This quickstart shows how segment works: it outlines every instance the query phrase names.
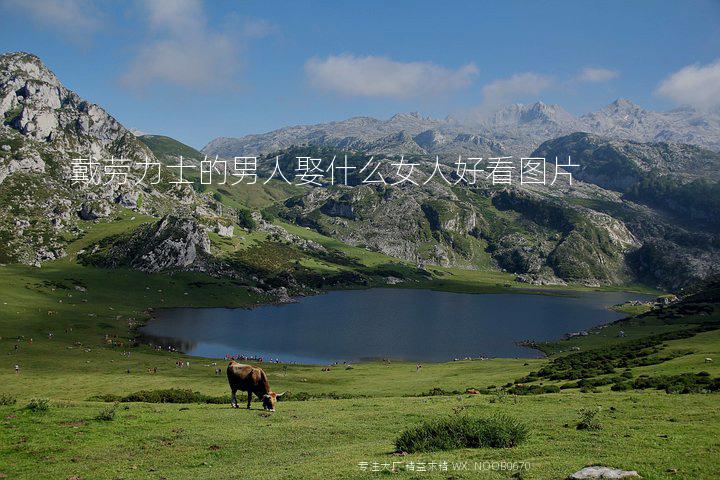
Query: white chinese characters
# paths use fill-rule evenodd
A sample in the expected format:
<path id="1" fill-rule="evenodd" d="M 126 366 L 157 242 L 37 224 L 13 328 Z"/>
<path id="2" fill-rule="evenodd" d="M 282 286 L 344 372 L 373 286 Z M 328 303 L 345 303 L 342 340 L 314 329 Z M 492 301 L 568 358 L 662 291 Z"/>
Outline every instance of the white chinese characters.
<path id="1" fill-rule="evenodd" d="M 290 185 L 313 187 L 340 185 L 380 184 L 394 186 L 423 186 L 435 181 L 452 186 L 469 186 L 554 185 L 560 182 L 572 186 L 572 169 L 581 166 L 569 157 L 547 160 L 539 157 L 467 157 L 459 156 L 455 159 L 441 159 L 438 155 L 429 160 L 419 156 L 408 157 L 401 155 L 396 157 L 335 155 L 325 158 L 310 156 L 285 157 L 278 155 L 273 158 L 262 159 L 255 156 L 237 156 L 230 160 L 206 157 L 202 160 L 189 160 L 179 155 L 175 164 L 166 164 L 151 160 L 136 161 L 120 158 L 101 159 L 89 158 L 76 158 L 71 161 L 70 180 L 73 184 L 79 183 L 92 185 L 111 184 L 155 185 L 164 180 L 171 185 L 190 185 L 198 183 L 202 185 L 252 185 L 262 180 L 263 185 L 277 180 Z M 163 169 L 167 169 L 167 175 L 163 175 Z"/>

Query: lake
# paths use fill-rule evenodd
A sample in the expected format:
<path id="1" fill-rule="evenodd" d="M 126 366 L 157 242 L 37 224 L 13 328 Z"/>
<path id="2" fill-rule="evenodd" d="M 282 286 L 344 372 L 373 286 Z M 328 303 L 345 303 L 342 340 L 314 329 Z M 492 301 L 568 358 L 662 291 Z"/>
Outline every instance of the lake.
<path id="1" fill-rule="evenodd" d="M 141 331 L 146 340 L 157 344 L 172 345 L 189 354 L 220 359 L 227 354 L 239 354 L 296 363 L 327 364 L 337 361 L 357 362 L 365 359 L 388 358 L 415 361 L 449 361 L 455 358 L 476 357 L 539 357 L 539 351 L 518 346 L 515 342 L 527 339 L 539 341 L 557 339 L 566 333 L 584 330 L 622 318 L 622 314 L 609 310 L 608 306 L 635 299 L 647 300 L 650 296 L 621 292 L 576 292 L 560 295 L 504 294 L 467 294 L 408 289 L 371 289 L 341 291 L 301 298 L 297 303 L 261 306 L 254 309 L 194 308 L 163 309 L 156 311 L 154 317 Z"/>

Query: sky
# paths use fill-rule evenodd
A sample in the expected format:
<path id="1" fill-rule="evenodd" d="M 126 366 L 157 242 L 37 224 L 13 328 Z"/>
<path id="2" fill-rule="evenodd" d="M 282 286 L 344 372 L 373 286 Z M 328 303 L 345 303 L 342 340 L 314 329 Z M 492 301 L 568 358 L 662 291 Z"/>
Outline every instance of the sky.
<path id="1" fill-rule="evenodd" d="M 0 51 L 25 51 L 37 54 L 68 88 L 105 108 L 128 128 L 172 137 L 199 149 L 215 137 L 260 133 L 290 125 L 318 123 L 360 116 L 387 118 L 398 112 L 416 111 L 439 119 L 448 115 L 471 118 L 508 103 L 540 101 L 559 104 L 576 116 L 602 107 L 618 98 L 627 98 L 648 109 L 667 110 L 686 104 L 701 108 L 720 107 L 720 0 L 672 1 L 506 1 L 502 2 L 372 1 L 252 1 L 148 0 L 113 1 L 61 0 L 0 0 Z"/>

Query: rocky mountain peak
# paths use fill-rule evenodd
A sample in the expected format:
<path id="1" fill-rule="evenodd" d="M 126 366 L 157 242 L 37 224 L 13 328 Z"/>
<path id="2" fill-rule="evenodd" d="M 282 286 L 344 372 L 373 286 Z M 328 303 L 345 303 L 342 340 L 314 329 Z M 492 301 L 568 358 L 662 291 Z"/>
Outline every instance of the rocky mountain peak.
<path id="1" fill-rule="evenodd" d="M 615 115 L 619 114 L 634 115 L 641 115 L 647 113 L 644 109 L 635 103 L 627 99 L 621 98 L 616 100 L 604 108 L 598 113 L 607 113 Z"/>
<path id="2" fill-rule="evenodd" d="M 528 124 L 537 124 L 548 123 L 560 125 L 571 124 L 577 120 L 571 114 L 558 105 L 552 104 L 546 104 L 542 102 L 538 102 L 531 104 L 522 104 L 520 103 L 512 104 L 497 110 L 490 115 L 486 121 L 487 124 L 495 128 L 500 127 L 516 127 Z"/>
<path id="3" fill-rule="evenodd" d="M 424 118 L 419 112 L 415 111 L 416 112 L 412 112 L 398 113 L 392 116 L 389 121 L 391 122 L 400 120 L 415 119 L 419 120 Z"/>
<path id="4" fill-rule="evenodd" d="M 60 82 L 51 70 L 44 65 L 40 58 L 33 54 L 25 52 L 11 52 L 0 55 L 0 79 L 5 83 L 9 77 L 21 77 L 28 78 L 43 82 L 55 86 L 60 86 Z"/>
<path id="5" fill-rule="evenodd" d="M 70 152 L 93 156 L 114 155 L 133 156 L 139 158 L 153 155 L 134 136 L 102 108 L 83 99 L 63 85 L 51 70 L 47 68 L 37 56 L 21 52 L 0 55 L 0 113 L 4 125 L 33 140 L 52 144 L 53 148 L 61 152 Z"/>
<path id="6" fill-rule="evenodd" d="M 616 108 L 640 108 L 637 104 L 626 98 L 619 98 L 612 102 L 609 106 Z"/>
<path id="7" fill-rule="evenodd" d="M 420 133 L 414 137 L 415 142 L 419 145 L 426 150 L 431 150 L 445 143 L 446 139 L 442 133 L 437 130 L 430 129 Z"/>

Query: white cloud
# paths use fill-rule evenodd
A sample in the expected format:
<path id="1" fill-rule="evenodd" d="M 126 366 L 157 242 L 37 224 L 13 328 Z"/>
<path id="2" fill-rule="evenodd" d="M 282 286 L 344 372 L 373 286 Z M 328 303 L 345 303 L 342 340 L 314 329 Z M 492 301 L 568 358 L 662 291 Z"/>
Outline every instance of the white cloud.
<path id="1" fill-rule="evenodd" d="M 692 106 L 702 109 L 712 108 L 720 106 L 720 58 L 714 62 L 706 65 L 689 65 L 672 74 L 661 82 L 655 93 L 670 99 L 679 104 Z"/>
<path id="2" fill-rule="evenodd" d="M 204 89 L 216 87 L 228 87 L 235 83 L 241 67 L 241 54 L 242 36 L 229 29 L 214 31 L 209 28 L 206 15 L 200 0 L 141 0 L 139 4 L 148 21 L 149 29 L 149 39 L 142 44 L 128 70 L 120 79 L 123 84 L 133 88 L 142 89 L 151 84 L 160 83 L 177 85 L 191 89 Z"/>
<path id="3" fill-rule="evenodd" d="M 205 28 L 206 19 L 200 0 L 142 0 L 138 3 L 145 11 L 149 22 L 152 27 L 160 31 L 164 30 L 175 35 L 182 35 L 187 32 L 192 34 L 197 33 Z"/>
<path id="4" fill-rule="evenodd" d="M 264 19 L 254 18 L 252 19 L 247 19 L 243 22 L 242 33 L 245 37 L 252 38 L 262 38 L 279 33 L 279 27 L 275 24 Z"/>
<path id="5" fill-rule="evenodd" d="M 1 0 L 0 4 L 4 9 L 17 12 L 25 16 L 40 26 L 57 30 L 64 36 L 74 40 L 80 40 L 97 31 L 102 25 L 102 15 L 91 1 L 87 0 Z"/>
<path id="6" fill-rule="evenodd" d="M 435 94 L 459 89 L 469 85 L 478 72 L 477 67 L 471 63 L 454 70 L 443 67 L 430 62 L 398 62 L 385 57 L 371 56 L 357 56 L 346 54 L 321 59 L 315 58 L 306 61 L 305 72 L 311 84 L 318 89 L 356 96 L 403 98 L 414 97 L 426 94 Z"/>
<path id="7" fill-rule="evenodd" d="M 530 95 L 537 95 L 542 91 L 550 87 L 554 84 L 552 77 L 531 72 L 526 72 L 513 75 L 507 78 L 496 80 L 488 84 L 483 87 L 483 103 L 485 107 L 491 107 L 499 105 L 516 97 Z"/>
<path id="8" fill-rule="evenodd" d="M 576 78 L 577 81 L 586 82 L 605 82 L 616 78 L 620 75 L 618 71 L 604 68 L 585 67 Z"/>

